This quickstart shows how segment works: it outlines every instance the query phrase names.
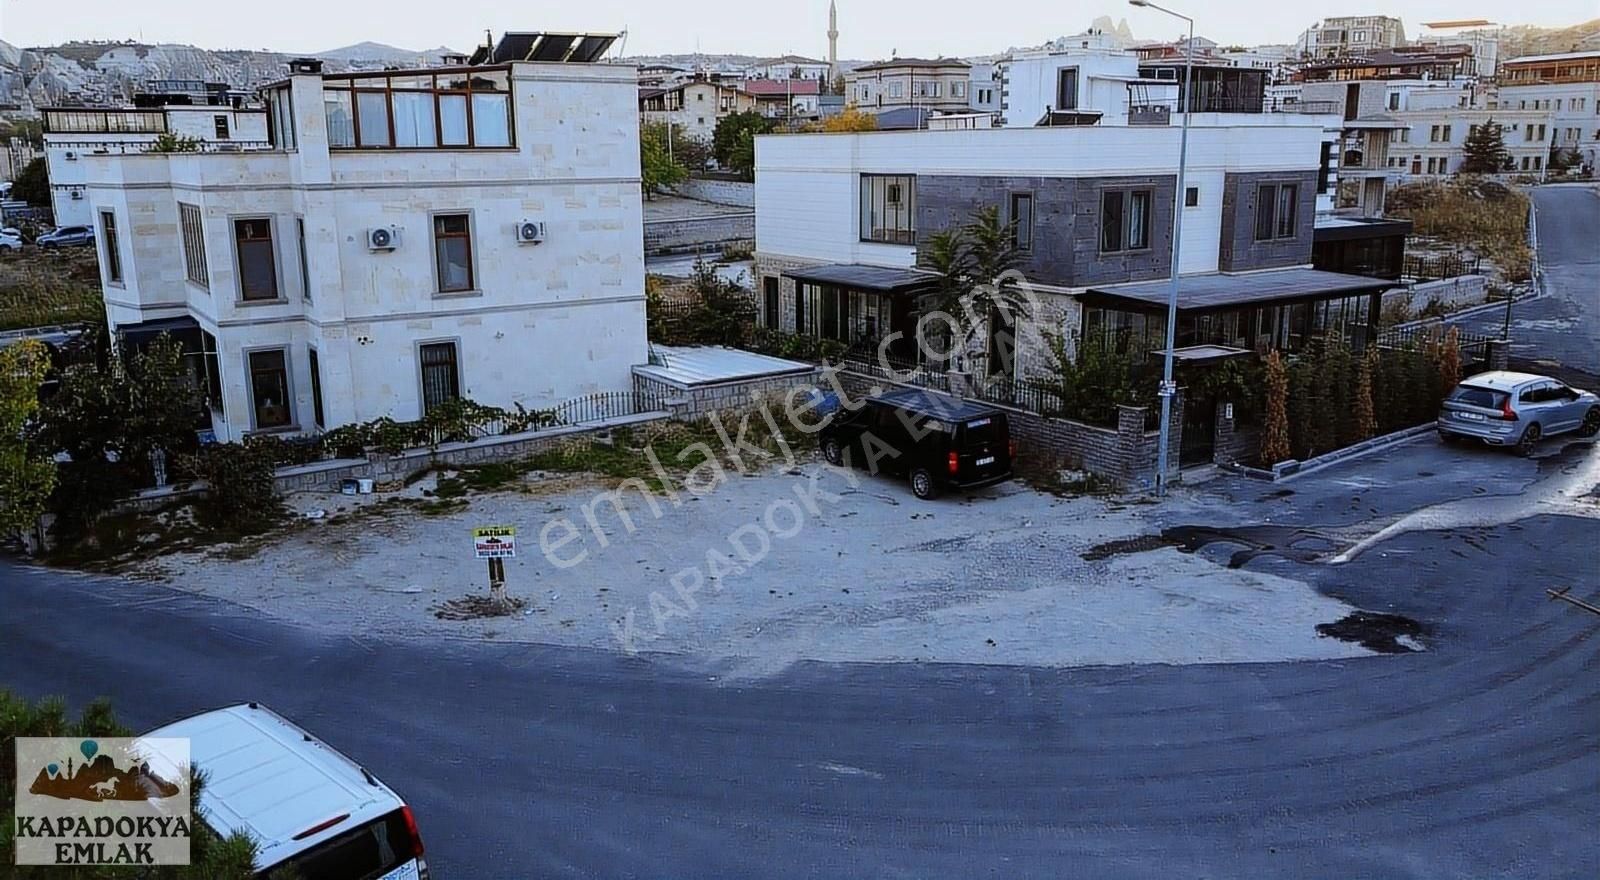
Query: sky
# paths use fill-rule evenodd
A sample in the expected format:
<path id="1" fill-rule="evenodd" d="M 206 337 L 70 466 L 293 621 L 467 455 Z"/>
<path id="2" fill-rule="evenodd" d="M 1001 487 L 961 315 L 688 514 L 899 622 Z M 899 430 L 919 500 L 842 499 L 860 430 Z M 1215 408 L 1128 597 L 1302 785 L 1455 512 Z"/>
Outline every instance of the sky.
<path id="1" fill-rule="evenodd" d="M 269 49 L 286 52 L 315 52 L 368 40 L 416 50 L 445 45 L 465 51 L 480 43 L 483 29 L 613 32 L 628 30 L 627 55 L 703 52 L 772 55 L 789 52 L 820 57 L 826 52 L 827 0 L 790 0 L 769 4 L 755 0 L 585 0 L 575 3 L 511 3 L 504 0 L 363 0 L 282 0 L 202 4 L 193 0 L 0 0 L 0 40 L 19 46 L 49 45 L 72 39 L 122 39 L 193 44 L 205 48 Z M 982 55 L 1083 31 L 1095 16 L 1125 17 L 1138 38 L 1169 39 L 1179 34 L 1181 22 L 1154 11 L 1111 2 L 1067 5 L 1047 0 L 839 0 L 840 58 L 872 60 L 891 56 Z M 1567 26 L 1600 16 L 1597 0 L 1538 0 L 1518 5 L 1492 0 L 1383 0 L 1362 8 L 1343 2 L 1172 0 L 1164 5 L 1196 17 L 1196 32 L 1224 44 L 1291 43 L 1303 29 L 1325 16 L 1348 14 L 1397 14 L 1413 38 L 1424 21 L 1482 18 L 1500 23 Z"/>

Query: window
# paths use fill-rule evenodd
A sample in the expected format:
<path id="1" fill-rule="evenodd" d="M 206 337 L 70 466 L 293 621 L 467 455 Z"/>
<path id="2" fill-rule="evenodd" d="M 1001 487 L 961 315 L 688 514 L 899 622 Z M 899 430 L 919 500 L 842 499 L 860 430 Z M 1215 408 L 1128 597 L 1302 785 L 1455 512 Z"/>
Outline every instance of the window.
<path id="1" fill-rule="evenodd" d="M 1069 110 L 1076 109 L 1078 105 L 1078 69 L 1073 67 L 1059 69 L 1058 75 L 1056 110 Z"/>
<path id="2" fill-rule="evenodd" d="M 509 72 L 503 69 L 477 69 L 467 72 L 430 74 L 366 74 L 324 79 L 324 99 L 331 148 L 479 148 L 512 146 Z"/>
<path id="3" fill-rule="evenodd" d="M 187 280 L 203 288 L 208 288 L 208 272 L 204 246 L 202 215 L 197 205 L 178 202 L 181 234 L 184 254 Z"/>
<path id="4" fill-rule="evenodd" d="M 1199 203 L 1199 188 L 1191 186 L 1186 188 L 1185 195 L 1185 207 L 1196 207 Z M 1323 145 L 1327 147 L 1332 145 Z"/>
<path id="5" fill-rule="evenodd" d="M 777 328 L 779 323 L 779 307 L 780 297 L 779 278 L 775 276 L 769 276 L 763 279 L 764 294 L 763 311 L 763 326 L 772 329 Z"/>
<path id="6" fill-rule="evenodd" d="M 1399 110 L 1400 100 L 1401 95 L 1397 92 L 1392 92 L 1388 94 L 1388 110 Z"/>
<path id="7" fill-rule="evenodd" d="M 436 276 L 439 292 L 446 293 L 470 291 L 474 289 L 470 217 L 466 214 L 446 214 L 433 217 L 436 258 Z"/>
<path id="8" fill-rule="evenodd" d="M 891 82 L 888 86 L 888 96 L 891 98 L 898 98 L 902 97 L 902 84 L 899 82 Z"/>
<path id="9" fill-rule="evenodd" d="M 456 344 L 452 342 L 424 343 L 419 351 L 422 385 L 423 415 L 442 404 L 459 399 L 460 387 Z"/>
<path id="10" fill-rule="evenodd" d="M 1267 184 L 1259 187 L 1256 209 L 1255 239 L 1259 241 L 1296 238 L 1297 233 L 1298 195 L 1298 184 Z"/>
<path id="11" fill-rule="evenodd" d="M 229 118 L 225 115 L 216 115 L 214 118 L 214 129 L 215 135 L 218 140 L 226 140 L 230 138 L 229 127 Z"/>
<path id="12" fill-rule="evenodd" d="M 299 268 L 303 299 L 309 302 L 312 298 L 309 274 L 308 258 L 306 248 L 305 225 L 303 217 L 296 217 L 297 246 L 299 261 Z"/>
<path id="13" fill-rule="evenodd" d="M 320 429 L 325 427 L 325 417 L 320 372 L 319 356 L 316 348 L 312 347 L 308 352 L 309 356 L 310 378 L 313 401 L 313 412 L 315 426 Z"/>
<path id="14" fill-rule="evenodd" d="M 294 150 L 296 145 L 292 104 L 289 89 L 275 89 L 267 93 L 269 137 L 274 146 L 286 150 Z"/>
<path id="15" fill-rule="evenodd" d="M 101 211 L 100 216 L 102 243 L 106 259 L 105 274 L 108 283 L 120 284 L 124 281 L 114 211 Z"/>
<path id="16" fill-rule="evenodd" d="M 1101 230 L 1101 251 L 1107 253 L 1138 250 L 1149 248 L 1149 214 L 1152 196 L 1149 190 L 1127 191 L 1105 191 L 1102 195 Z"/>
<path id="17" fill-rule="evenodd" d="M 966 97 L 967 91 L 967 83 L 958 81 L 952 84 L 951 93 L 952 97 L 957 98 L 962 98 Z"/>
<path id="18" fill-rule="evenodd" d="M 275 300 L 279 298 L 279 293 L 272 234 L 271 221 L 265 218 L 235 219 L 234 228 L 241 298 L 246 301 Z"/>
<path id="19" fill-rule="evenodd" d="M 292 422 L 289 398 L 289 387 L 285 349 L 270 349 L 250 352 L 247 356 L 250 375 L 254 429 L 262 430 L 286 427 Z"/>
<path id="20" fill-rule="evenodd" d="M 911 175 L 890 175 L 862 174 L 860 184 L 861 201 L 860 222 L 860 238 L 864 241 L 909 245 L 915 242 L 915 177 Z"/>
<path id="21" fill-rule="evenodd" d="M 1034 236 L 1034 218 L 1033 197 L 1032 193 L 1013 193 L 1010 197 L 1010 216 L 1012 241 L 1019 250 L 1031 250 Z"/>

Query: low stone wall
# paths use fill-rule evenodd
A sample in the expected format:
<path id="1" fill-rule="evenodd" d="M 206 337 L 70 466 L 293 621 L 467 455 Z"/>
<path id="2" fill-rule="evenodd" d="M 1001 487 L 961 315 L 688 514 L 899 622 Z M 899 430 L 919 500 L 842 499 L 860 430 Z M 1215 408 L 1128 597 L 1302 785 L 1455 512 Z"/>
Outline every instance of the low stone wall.
<path id="1" fill-rule="evenodd" d="M 391 455 L 375 452 L 362 459 L 334 460 L 278 469 L 275 476 L 275 488 L 279 494 L 301 491 L 339 491 L 345 480 L 369 478 L 378 483 L 398 481 L 428 469 L 472 466 L 521 459 L 577 437 L 627 426 L 667 419 L 669 414 L 662 412 L 628 416 L 589 425 L 561 427 L 484 439 L 469 443 L 446 443 L 434 449 L 414 449 Z"/>
<path id="2" fill-rule="evenodd" d="M 1118 407 L 1118 427 L 1112 429 L 1071 420 L 1049 417 L 1009 406 L 983 402 L 1007 414 L 1012 438 L 1017 442 L 1020 455 L 1047 455 L 1072 468 L 1086 471 L 1130 489 L 1153 488 L 1159 454 L 1159 431 L 1145 430 L 1146 412 L 1143 407 Z M 1170 417 L 1170 447 L 1168 481 L 1175 481 L 1179 478 L 1178 451 L 1181 447 L 1183 420 L 1182 393 L 1174 399 Z M 864 374 L 842 371 L 837 373 L 838 386 L 853 397 L 869 395 L 873 389 L 889 385 L 904 385 Z"/>
<path id="3" fill-rule="evenodd" d="M 728 243 L 753 241 L 755 236 L 755 213 L 748 211 L 730 211 L 730 213 L 704 217 L 648 221 L 644 223 L 644 248 L 646 255 L 708 249 Z"/>
<path id="4" fill-rule="evenodd" d="M 634 372 L 634 387 L 638 390 L 652 392 L 664 401 L 672 418 L 682 421 L 692 421 L 713 412 L 746 409 L 756 400 L 798 389 L 810 390 L 817 387 L 822 370 L 818 368 L 803 374 L 790 374 L 693 386 L 674 383 L 654 376 Z M 774 417 L 781 415 L 775 411 Z"/>
<path id="5" fill-rule="evenodd" d="M 1385 308 L 1398 301 L 1407 303 L 1410 313 L 1418 316 L 1431 302 L 1437 301 L 1450 310 L 1485 304 L 1488 296 L 1488 278 L 1484 275 L 1464 275 L 1453 278 L 1417 283 L 1408 287 L 1396 287 L 1384 293 L 1382 301 Z"/>
<path id="6" fill-rule="evenodd" d="M 1227 403 L 1218 403 L 1215 417 L 1213 463 L 1221 465 L 1228 465 L 1255 460 L 1259 455 L 1261 432 L 1259 427 L 1238 425 L 1236 419 L 1227 416 Z"/>
<path id="7" fill-rule="evenodd" d="M 712 203 L 753 209 L 755 205 L 755 191 L 753 183 L 745 181 L 697 178 L 692 177 L 670 188 L 676 195 Z"/>

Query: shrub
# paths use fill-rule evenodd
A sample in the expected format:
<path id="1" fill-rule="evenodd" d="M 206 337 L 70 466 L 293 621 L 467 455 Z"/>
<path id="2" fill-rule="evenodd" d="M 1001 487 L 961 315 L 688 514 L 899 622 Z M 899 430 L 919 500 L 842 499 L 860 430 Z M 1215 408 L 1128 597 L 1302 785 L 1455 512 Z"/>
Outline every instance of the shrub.
<path id="1" fill-rule="evenodd" d="M 188 457 L 185 464 L 188 471 L 208 484 L 208 491 L 194 504 L 202 526 L 240 535 L 256 534 L 273 527 L 283 518 L 283 506 L 275 491 L 274 478 L 279 441 L 274 438 L 250 438 L 241 444 L 232 443 L 211 445 Z"/>
<path id="2" fill-rule="evenodd" d="M 1269 465 L 1288 459 L 1290 455 L 1290 443 L 1287 405 L 1289 386 L 1287 369 L 1282 356 L 1278 351 L 1274 350 L 1267 354 L 1264 374 L 1265 396 L 1260 453 L 1262 461 Z"/>

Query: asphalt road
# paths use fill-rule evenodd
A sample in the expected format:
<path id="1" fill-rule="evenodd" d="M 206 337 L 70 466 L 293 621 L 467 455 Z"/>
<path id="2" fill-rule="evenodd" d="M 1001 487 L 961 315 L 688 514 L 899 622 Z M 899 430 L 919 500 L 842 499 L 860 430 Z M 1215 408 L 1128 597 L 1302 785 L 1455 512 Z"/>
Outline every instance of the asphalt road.
<path id="1" fill-rule="evenodd" d="M 1513 305 L 1511 333 L 1512 355 L 1528 368 L 1557 365 L 1589 375 L 1569 378 L 1573 381 L 1600 379 L 1600 187 L 1587 184 L 1536 187 L 1531 191 L 1536 210 L 1540 262 L 1545 274 L 1544 296 Z M 1493 310 L 1454 321 L 1472 332 L 1499 337 L 1505 326 L 1504 312 Z"/>

